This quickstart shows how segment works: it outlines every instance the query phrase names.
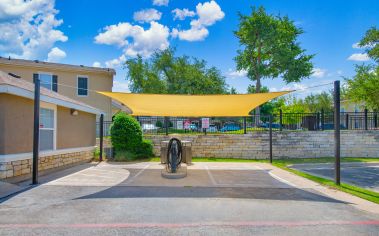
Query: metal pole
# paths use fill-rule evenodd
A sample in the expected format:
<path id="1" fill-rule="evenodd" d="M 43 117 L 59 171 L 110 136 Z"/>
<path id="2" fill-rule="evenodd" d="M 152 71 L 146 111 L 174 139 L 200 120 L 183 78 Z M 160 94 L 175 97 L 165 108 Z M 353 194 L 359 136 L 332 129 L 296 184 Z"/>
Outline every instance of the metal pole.
<path id="1" fill-rule="evenodd" d="M 244 135 L 245 134 L 247 133 L 247 126 L 246 128 L 247 124 L 247 119 L 245 116 L 243 119 Z"/>
<path id="2" fill-rule="evenodd" d="M 325 118 L 324 109 L 322 109 L 321 112 L 321 129 L 324 130 L 324 124 Z"/>
<path id="3" fill-rule="evenodd" d="M 334 84 L 334 128 L 335 148 L 335 183 L 340 186 L 340 81 L 335 81 Z"/>
<path id="4" fill-rule="evenodd" d="M 103 137 L 104 133 L 103 135 L 104 127 L 104 116 L 102 113 L 100 116 L 100 148 L 99 161 L 101 162 L 103 159 Z"/>
<path id="5" fill-rule="evenodd" d="M 317 112 L 316 123 L 317 123 L 316 126 L 316 130 L 320 130 L 320 112 Z"/>
<path id="6" fill-rule="evenodd" d="M 38 184 L 38 173 L 39 153 L 39 132 L 40 120 L 39 122 L 40 114 L 40 82 L 39 78 L 35 78 L 34 81 L 35 86 L 34 97 L 34 118 L 33 139 L 33 160 L 32 179 L 32 183 L 33 185 Z"/>
<path id="7" fill-rule="evenodd" d="M 364 122 L 365 130 L 368 130 L 368 111 L 367 107 L 364 111 Z"/>
<path id="8" fill-rule="evenodd" d="M 280 114 L 280 131 L 282 131 L 282 126 L 283 122 L 282 118 L 283 120 L 283 116 L 282 109 L 279 110 Z"/>
<path id="9" fill-rule="evenodd" d="M 166 137 L 168 135 L 168 131 L 169 123 L 168 117 L 165 117 L 165 127 Z"/>
<path id="10" fill-rule="evenodd" d="M 378 116 L 376 112 L 374 115 L 374 127 L 377 128 L 378 126 Z"/>
<path id="11" fill-rule="evenodd" d="M 273 156 L 272 143 L 272 116 L 270 113 L 269 120 L 269 141 L 270 157 L 270 163 L 272 163 Z"/>
<path id="12" fill-rule="evenodd" d="M 346 126 L 347 131 L 349 128 L 349 115 L 350 114 L 346 113 L 346 121 L 345 119 Z"/>

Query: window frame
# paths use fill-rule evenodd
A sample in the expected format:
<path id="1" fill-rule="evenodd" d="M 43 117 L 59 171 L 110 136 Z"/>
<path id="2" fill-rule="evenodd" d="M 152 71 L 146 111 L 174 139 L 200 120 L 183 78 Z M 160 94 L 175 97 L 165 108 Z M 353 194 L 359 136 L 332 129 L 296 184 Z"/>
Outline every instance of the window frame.
<path id="1" fill-rule="evenodd" d="M 57 105 L 49 103 L 48 103 L 41 101 L 40 103 L 40 107 L 46 109 L 53 110 L 54 118 L 53 125 L 54 123 L 54 128 L 39 128 L 39 130 L 53 130 L 53 149 L 51 150 L 56 150 L 57 146 Z M 41 150 L 44 151 L 52 151 L 50 150 Z"/>
<path id="2" fill-rule="evenodd" d="M 38 71 L 37 73 L 38 75 L 38 79 L 40 80 L 40 84 L 41 82 L 41 76 L 40 78 L 41 74 L 52 76 L 51 77 L 50 88 L 47 88 L 45 87 L 41 84 L 41 87 L 43 87 L 50 90 L 51 91 L 53 91 L 53 76 L 54 74 L 50 72 Z"/>
<path id="3" fill-rule="evenodd" d="M 83 75 L 77 75 L 77 86 L 76 93 L 78 97 L 88 97 L 89 95 L 89 76 Z M 86 78 L 87 80 L 87 87 L 86 91 L 88 93 L 85 95 L 80 95 L 79 93 L 79 89 L 82 89 L 80 88 L 79 87 L 79 78 Z"/>

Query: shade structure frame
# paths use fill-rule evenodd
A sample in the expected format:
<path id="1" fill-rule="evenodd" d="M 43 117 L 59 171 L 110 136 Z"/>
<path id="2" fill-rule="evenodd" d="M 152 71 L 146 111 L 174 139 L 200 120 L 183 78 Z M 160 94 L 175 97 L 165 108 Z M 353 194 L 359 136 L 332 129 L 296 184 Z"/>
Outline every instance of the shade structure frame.
<path id="1" fill-rule="evenodd" d="M 273 99 L 292 92 L 292 91 L 271 92 L 267 93 L 229 95 L 187 95 L 165 94 L 141 94 L 114 92 L 106 92 L 98 91 L 98 93 L 116 100 L 127 107 L 132 111 L 131 115 L 136 116 L 176 117 L 237 117 L 248 116 L 251 111 L 257 107 Z"/>

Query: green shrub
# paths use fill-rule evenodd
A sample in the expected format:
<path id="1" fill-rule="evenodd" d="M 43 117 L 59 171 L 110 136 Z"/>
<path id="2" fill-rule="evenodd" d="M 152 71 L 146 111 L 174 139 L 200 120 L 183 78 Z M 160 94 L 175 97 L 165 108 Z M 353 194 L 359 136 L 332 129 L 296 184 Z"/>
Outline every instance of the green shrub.
<path id="1" fill-rule="evenodd" d="M 135 153 L 137 146 L 141 145 L 142 139 L 142 130 L 139 122 L 132 117 L 124 113 L 118 113 L 114 118 L 113 123 L 111 127 L 111 138 L 112 144 L 116 152 L 119 151 L 129 151 Z"/>
<path id="2" fill-rule="evenodd" d="M 160 120 L 156 121 L 156 125 L 155 123 L 156 127 L 163 128 L 163 124 L 162 121 L 161 122 Z"/>
<path id="3" fill-rule="evenodd" d="M 98 147 L 97 146 L 93 153 L 93 160 L 95 161 L 99 161 L 100 152 L 100 148 Z"/>
<path id="4" fill-rule="evenodd" d="M 129 151 L 120 150 L 116 152 L 115 153 L 114 161 L 118 161 L 122 162 L 127 161 L 132 161 L 137 159 L 137 155 Z"/>
<path id="5" fill-rule="evenodd" d="M 137 145 L 136 154 L 138 158 L 147 158 L 152 157 L 154 156 L 153 151 L 153 146 L 152 141 L 144 139 L 143 139 L 140 145 L 138 147 Z"/>

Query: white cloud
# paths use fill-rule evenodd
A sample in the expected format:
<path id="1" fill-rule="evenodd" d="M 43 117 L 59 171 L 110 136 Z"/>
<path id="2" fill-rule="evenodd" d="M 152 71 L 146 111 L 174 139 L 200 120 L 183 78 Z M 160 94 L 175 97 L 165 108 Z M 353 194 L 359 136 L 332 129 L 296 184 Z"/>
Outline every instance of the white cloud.
<path id="1" fill-rule="evenodd" d="M 337 75 L 342 75 L 343 73 L 343 71 L 341 70 L 337 70 Z"/>
<path id="2" fill-rule="evenodd" d="M 203 40 L 208 36 L 209 32 L 206 28 L 203 27 L 199 28 L 191 27 L 190 29 L 181 31 L 174 29 L 172 34 L 174 38 L 177 35 L 181 40 L 192 41 L 199 41 Z"/>
<path id="3" fill-rule="evenodd" d="M 196 7 L 196 11 L 199 18 L 198 20 L 192 20 L 191 25 L 199 27 L 204 26 L 210 26 L 214 24 L 215 22 L 220 20 L 224 18 L 225 14 L 224 13 L 216 2 L 212 0 L 213 1 L 203 3 L 203 4 L 199 3 Z"/>
<path id="4" fill-rule="evenodd" d="M 149 22 L 159 20 L 161 19 L 162 13 L 158 11 L 155 9 L 149 8 L 151 9 L 147 9 L 139 11 L 134 13 L 133 18 L 134 20 L 142 23 L 145 22 Z"/>
<path id="5" fill-rule="evenodd" d="M 191 11 L 185 8 L 183 9 L 179 9 L 177 8 L 172 11 L 172 12 L 174 15 L 174 20 L 179 19 L 179 20 L 183 20 L 187 17 L 191 17 L 195 16 L 196 13 L 193 11 Z"/>
<path id="6" fill-rule="evenodd" d="M 63 20 L 59 20 L 55 18 L 58 12 L 54 7 L 55 0 L 37 0 L 33 1 L 11 0 L 0 0 L 0 51 L 7 56 L 28 59 L 39 59 L 46 58 L 47 53 L 53 48 L 55 43 L 59 41 L 64 42 L 68 40 L 62 31 L 55 29 L 63 23 Z"/>
<path id="7" fill-rule="evenodd" d="M 228 76 L 232 78 L 245 77 L 247 76 L 247 71 L 245 70 L 236 71 L 236 70 L 229 69 L 227 75 Z"/>
<path id="8" fill-rule="evenodd" d="M 327 70 L 319 68 L 314 68 L 312 71 L 312 75 L 311 75 L 312 77 L 321 78 L 325 77 Z"/>
<path id="9" fill-rule="evenodd" d="M 353 54 L 347 58 L 347 60 L 356 61 L 369 61 L 370 59 L 367 53 L 355 53 Z"/>
<path id="10" fill-rule="evenodd" d="M 49 51 L 47 61 L 50 62 L 58 62 L 62 59 L 66 57 L 66 53 L 62 50 L 57 47 L 53 47 L 55 48 L 52 48 L 50 52 Z"/>
<path id="11" fill-rule="evenodd" d="M 193 41 L 199 41 L 203 40 L 207 37 L 209 33 L 206 27 L 213 25 L 216 22 L 224 18 L 225 14 L 224 13 L 216 2 L 212 0 L 213 1 L 203 3 L 199 3 L 196 7 L 196 13 L 198 17 L 197 19 L 194 19 L 190 22 L 191 28 L 187 30 L 183 30 L 175 32 L 174 36 L 178 36 L 180 40 Z"/>
<path id="12" fill-rule="evenodd" d="M 298 83 L 294 83 L 290 85 L 287 85 L 281 88 L 281 91 L 289 91 L 293 90 L 300 91 L 304 91 L 307 87 L 305 85 Z"/>
<path id="13" fill-rule="evenodd" d="M 163 50 L 169 47 L 169 43 L 168 38 L 170 34 L 168 27 L 160 24 L 154 21 L 150 22 L 150 28 L 146 29 L 146 30 L 140 26 L 136 25 L 132 25 L 126 22 L 115 25 L 108 26 L 104 28 L 104 32 L 101 33 L 95 37 L 95 42 L 99 44 L 114 45 L 118 46 L 123 48 L 123 51 L 126 56 L 137 56 L 138 54 L 144 57 L 149 57 L 154 51 L 159 50 Z"/>
<path id="14" fill-rule="evenodd" d="M 95 61 L 92 65 L 92 67 L 98 67 L 98 68 L 102 67 L 101 63 L 97 61 Z"/>
<path id="15" fill-rule="evenodd" d="M 118 67 L 123 64 L 126 60 L 126 56 L 125 55 L 121 55 L 119 58 L 113 59 L 105 62 L 105 66 L 108 68 L 114 68 Z"/>
<path id="16" fill-rule="evenodd" d="M 129 83 L 127 82 L 123 82 L 115 80 L 113 83 L 113 86 L 112 91 L 115 92 L 127 92 L 131 91 L 129 89 Z"/>
<path id="17" fill-rule="evenodd" d="M 153 5 L 160 6 L 167 6 L 169 2 L 169 0 L 153 0 Z"/>

